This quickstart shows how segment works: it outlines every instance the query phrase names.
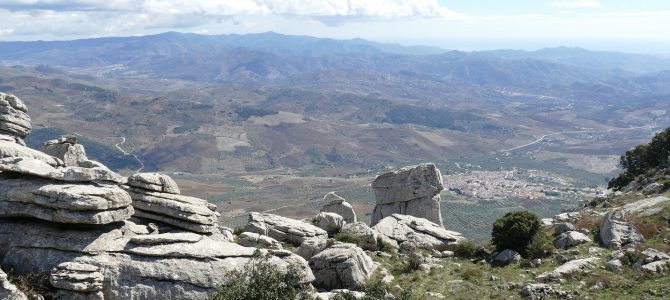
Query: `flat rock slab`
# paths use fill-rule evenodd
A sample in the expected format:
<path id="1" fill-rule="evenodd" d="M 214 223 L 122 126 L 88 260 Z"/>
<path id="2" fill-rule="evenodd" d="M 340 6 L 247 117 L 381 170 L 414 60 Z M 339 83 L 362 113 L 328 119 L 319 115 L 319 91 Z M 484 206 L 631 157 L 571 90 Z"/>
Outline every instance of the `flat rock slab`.
<path id="1" fill-rule="evenodd" d="M 137 173 L 132 175 L 128 179 L 128 185 L 132 187 L 144 189 L 157 192 L 173 194 L 181 194 L 177 184 L 172 178 L 167 175 L 158 173 Z"/>
<path id="2" fill-rule="evenodd" d="M 130 238 L 130 242 L 135 244 L 144 245 L 157 245 L 161 244 L 182 243 L 194 243 L 199 241 L 203 239 L 203 236 L 199 234 L 183 232 L 178 233 L 167 233 L 144 235 L 140 235 L 134 236 Z"/>
<path id="3" fill-rule="evenodd" d="M 405 215 L 395 214 L 382 220 L 377 224 L 371 228 L 379 233 L 380 237 L 401 247 L 406 243 L 405 247 L 412 247 L 426 249 L 432 249 L 441 245 L 452 245 L 458 243 L 458 241 L 465 239 L 460 233 L 447 230 L 440 226 L 426 219 Z"/>
<path id="4" fill-rule="evenodd" d="M 100 291 L 102 288 L 104 277 L 97 266 L 72 262 L 66 262 L 60 264 L 53 269 L 49 278 L 50 283 L 54 288 L 84 293 Z"/>
<path id="5" fill-rule="evenodd" d="M 585 258 L 573 260 L 567 262 L 550 272 L 542 274 L 537 277 L 537 280 L 544 281 L 556 279 L 561 278 L 566 275 L 575 273 L 582 272 L 587 268 L 594 265 L 599 259 L 594 257 L 589 258 Z"/>
<path id="6" fill-rule="evenodd" d="M 622 207 L 622 210 L 628 213 L 633 213 L 641 211 L 645 209 L 665 202 L 670 201 L 670 198 L 663 196 L 656 196 L 658 197 L 649 198 L 627 204 Z"/>
<path id="7" fill-rule="evenodd" d="M 37 159 L 43 161 L 48 164 L 55 167 L 58 166 L 63 166 L 65 165 L 63 161 L 57 158 L 44 153 L 13 142 L 4 140 L 0 140 L 0 158 L 15 157 L 25 157 Z"/>
<path id="8" fill-rule="evenodd" d="M 272 214 L 252 212 L 249 216 L 249 221 L 245 228 L 245 231 L 268 236 L 273 238 L 281 242 L 288 242 L 297 246 L 307 239 L 318 238 L 326 239 L 328 235 L 326 231 L 318 227 L 298 220 L 287 218 Z"/>
<path id="9" fill-rule="evenodd" d="M 54 167 L 41 160 L 25 157 L 9 157 L 0 159 L 0 171 L 5 172 L 10 172 L 34 176 L 68 182 L 80 182 L 107 181 L 119 184 L 125 183 L 125 178 L 105 167 L 95 167 L 91 168 L 77 167 Z"/>

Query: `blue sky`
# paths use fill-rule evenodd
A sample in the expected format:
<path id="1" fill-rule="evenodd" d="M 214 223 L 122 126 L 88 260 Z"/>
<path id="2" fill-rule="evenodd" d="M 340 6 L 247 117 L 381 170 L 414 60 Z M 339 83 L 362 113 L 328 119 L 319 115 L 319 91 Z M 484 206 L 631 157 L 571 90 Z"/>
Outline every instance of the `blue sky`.
<path id="1" fill-rule="evenodd" d="M 191 32 L 207 34 L 250 33 L 272 31 L 287 34 L 306 35 L 344 39 L 359 38 L 388 42 L 431 45 L 460 50 L 509 49 L 534 49 L 557 46 L 578 46 L 592 49 L 647 53 L 670 53 L 670 1 L 666 0 L 104 0 L 0 0 L 0 40 L 56 40 L 111 36 L 145 35 L 169 31 Z"/>

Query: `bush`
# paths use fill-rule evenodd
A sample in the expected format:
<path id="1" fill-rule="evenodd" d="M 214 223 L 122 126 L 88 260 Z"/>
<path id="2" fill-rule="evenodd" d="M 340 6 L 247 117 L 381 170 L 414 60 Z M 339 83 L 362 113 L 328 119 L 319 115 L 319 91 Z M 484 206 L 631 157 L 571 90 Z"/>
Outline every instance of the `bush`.
<path id="1" fill-rule="evenodd" d="M 465 280 L 471 282 L 475 281 L 483 276 L 483 272 L 481 268 L 470 266 L 466 266 L 461 272 L 460 276 Z"/>
<path id="2" fill-rule="evenodd" d="M 380 251 L 389 253 L 394 251 L 394 249 L 393 245 L 390 244 L 380 237 L 377 237 L 377 246 L 379 250 Z"/>
<path id="3" fill-rule="evenodd" d="M 244 267 L 241 271 L 234 271 L 229 274 L 230 279 L 229 283 L 216 289 L 215 293 L 210 298 L 210 300 L 247 300 L 266 299 L 270 300 L 293 299 L 311 299 L 310 290 L 305 286 L 299 285 L 302 279 L 301 274 L 295 269 L 291 269 L 285 273 L 280 271 L 277 266 L 269 262 L 271 255 L 264 255 L 258 250 L 253 257 Z"/>
<path id="4" fill-rule="evenodd" d="M 527 257 L 531 259 L 538 258 L 544 258 L 548 257 L 553 254 L 554 248 L 552 241 L 548 234 L 544 230 L 540 230 L 535 236 L 527 248 Z"/>
<path id="5" fill-rule="evenodd" d="M 477 255 L 478 250 L 479 252 L 479 246 L 474 242 L 471 240 L 465 239 L 460 241 L 459 241 L 455 248 L 454 253 L 457 257 L 464 258 L 475 258 Z"/>
<path id="6" fill-rule="evenodd" d="M 539 218 L 533 213 L 526 211 L 509 212 L 494 222 L 492 233 L 492 244 L 496 246 L 497 251 L 508 249 L 516 251 L 524 257 L 528 257 L 528 247 L 533 241 L 541 228 L 541 224 Z"/>

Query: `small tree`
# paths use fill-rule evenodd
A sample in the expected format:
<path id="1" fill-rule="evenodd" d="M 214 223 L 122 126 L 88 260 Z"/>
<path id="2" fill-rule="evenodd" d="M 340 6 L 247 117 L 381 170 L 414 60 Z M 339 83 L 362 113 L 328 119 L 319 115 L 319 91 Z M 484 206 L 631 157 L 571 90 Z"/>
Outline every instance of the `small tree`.
<path id="1" fill-rule="evenodd" d="M 502 217 L 496 220 L 493 225 L 492 236 L 492 242 L 498 252 L 506 249 L 510 249 L 516 251 L 526 258 L 528 253 L 528 247 L 531 243 L 541 228 L 541 224 L 539 218 L 533 213 L 526 211 L 508 212 Z"/>

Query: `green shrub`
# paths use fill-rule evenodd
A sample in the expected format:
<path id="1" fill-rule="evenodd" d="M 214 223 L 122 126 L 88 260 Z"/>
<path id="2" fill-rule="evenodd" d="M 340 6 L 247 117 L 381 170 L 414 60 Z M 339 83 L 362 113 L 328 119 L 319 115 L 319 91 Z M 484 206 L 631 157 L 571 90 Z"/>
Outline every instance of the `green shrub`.
<path id="1" fill-rule="evenodd" d="M 623 265 L 627 266 L 631 266 L 633 265 L 640 260 L 643 259 L 642 255 L 636 252 L 629 251 L 625 251 L 624 255 L 620 260 Z"/>
<path id="2" fill-rule="evenodd" d="M 527 257 L 531 259 L 538 258 L 545 258 L 550 256 L 553 254 L 554 248 L 552 241 L 548 234 L 544 230 L 540 230 L 534 237 L 530 243 L 527 248 Z"/>
<path id="3" fill-rule="evenodd" d="M 480 267 L 466 266 L 461 272 L 460 276 L 465 280 L 467 281 L 471 281 L 471 282 L 475 281 L 483 276 L 483 272 Z"/>
<path id="4" fill-rule="evenodd" d="M 362 245 L 362 241 L 360 237 L 354 235 L 348 232 L 340 232 L 334 236 L 334 239 L 341 242 L 346 243 L 350 243 L 355 244 L 360 247 Z"/>
<path id="5" fill-rule="evenodd" d="M 476 257 L 479 247 L 474 241 L 468 239 L 464 239 L 464 240 L 459 241 L 455 248 L 454 253 L 457 257 L 464 258 L 472 258 Z"/>
<path id="6" fill-rule="evenodd" d="M 295 299 L 311 299 L 310 290 L 305 286 L 299 284 L 302 279 L 301 275 L 297 269 L 291 269 L 285 273 L 280 271 L 275 264 L 269 262 L 271 255 L 264 255 L 258 250 L 253 257 L 244 267 L 241 271 L 234 271 L 229 274 L 230 281 L 226 284 L 216 289 L 215 293 L 210 298 L 210 300 L 250 300 L 265 299 L 272 300 Z"/>
<path id="7" fill-rule="evenodd" d="M 233 233 L 234 235 L 238 236 L 244 232 L 244 227 L 236 227 L 234 228 L 233 229 Z"/>
<path id="8" fill-rule="evenodd" d="M 506 249 L 510 249 L 516 251 L 524 257 L 528 257 L 528 248 L 538 232 L 541 228 L 541 224 L 539 218 L 533 213 L 526 211 L 508 212 L 502 217 L 496 220 L 493 225 L 492 236 L 492 244 L 496 246 L 496 251 L 501 251 Z"/>
<path id="9" fill-rule="evenodd" d="M 381 237 L 377 237 L 377 246 L 379 250 L 380 251 L 389 253 L 394 251 L 395 247 L 394 249 L 393 245 L 387 242 L 383 239 Z"/>

